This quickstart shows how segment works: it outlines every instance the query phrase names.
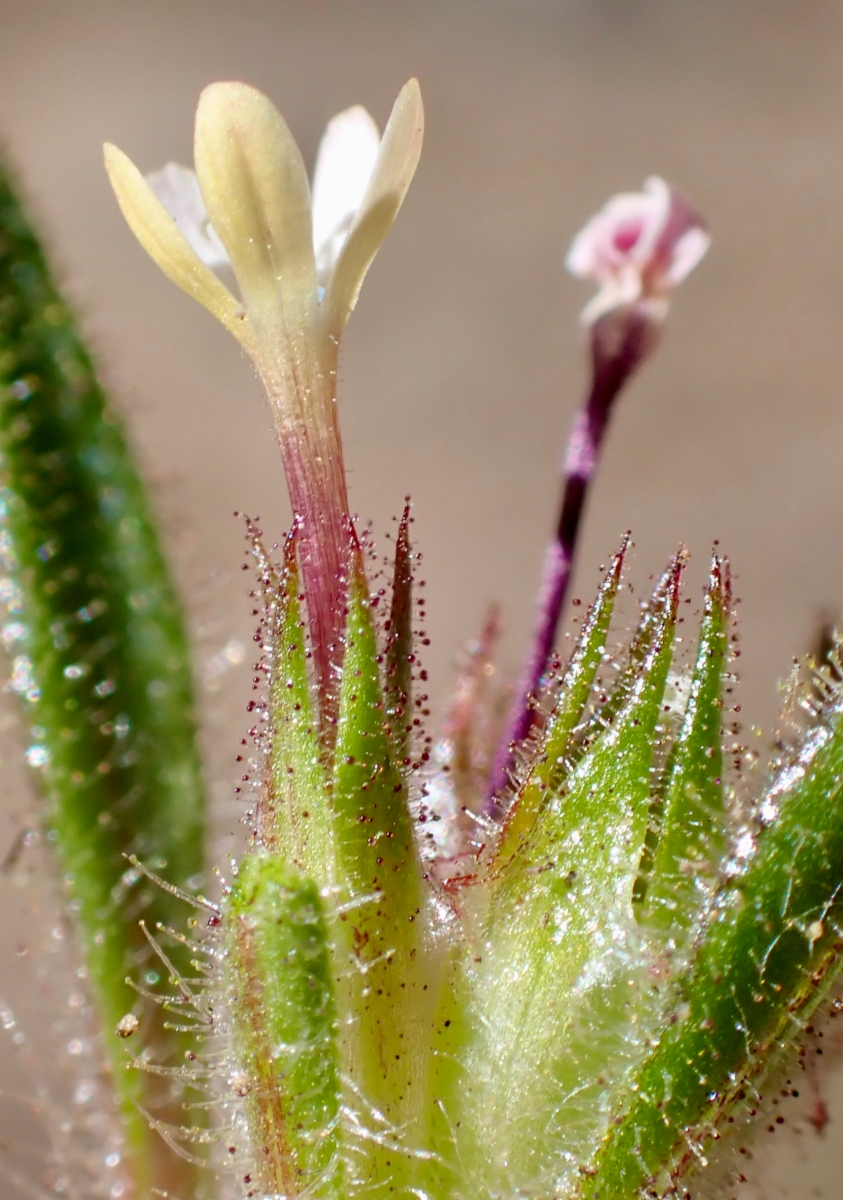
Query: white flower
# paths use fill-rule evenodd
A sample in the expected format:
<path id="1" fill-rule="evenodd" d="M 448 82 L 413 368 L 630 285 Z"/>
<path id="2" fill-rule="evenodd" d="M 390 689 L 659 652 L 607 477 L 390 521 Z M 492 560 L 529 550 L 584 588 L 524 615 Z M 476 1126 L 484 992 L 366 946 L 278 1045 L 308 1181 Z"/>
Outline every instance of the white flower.
<path id="1" fill-rule="evenodd" d="M 147 181 L 126 155 L 112 144 L 105 147 L 106 168 L 124 216 L 143 247 L 171 280 L 202 304 L 234 335 L 253 360 L 270 399 L 294 512 L 302 516 L 301 565 L 321 696 L 329 709 L 337 680 L 332 664 L 342 622 L 342 580 L 348 543 L 348 502 L 336 402 L 336 378 L 340 340 L 371 263 L 401 207 L 420 157 L 424 115 L 418 83 L 412 79 L 400 92 L 382 138 L 366 112 L 358 107 L 339 115 L 328 127 L 317 162 L 313 202 L 301 154 L 282 116 L 262 93 L 236 81 L 212 84 L 201 93 L 195 125 L 195 173 L 173 164 Z M 240 295 L 236 297 L 212 269 L 228 262 Z"/>
<path id="2" fill-rule="evenodd" d="M 364 276 L 400 208 L 420 157 L 424 115 L 417 81 L 412 80 L 401 90 L 382 138 L 365 110 L 357 107 L 340 114 L 328 125 L 316 166 L 313 202 L 300 153 L 281 115 L 264 95 L 243 83 L 216 83 L 203 90 L 196 117 L 195 152 L 196 173 L 172 163 L 147 181 L 117 146 L 105 145 L 106 167 L 125 218 L 145 249 L 171 279 L 211 311 L 241 342 L 256 362 L 274 406 L 280 406 L 303 381 L 312 388 L 315 375 L 333 374 L 339 339 L 357 299 Z M 210 269 L 230 262 L 241 295 L 238 300 Z"/>
<path id="3" fill-rule="evenodd" d="M 703 258 L 710 244 L 710 238 L 700 218 L 681 194 L 673 190 L 658 175 L 646 179 L 642 192 L 617 194 L 590 220 L 573 241 L 565 263 L 574 276 L 597 281 L 600 291 L 582 312 L 583 322 L 588 325 L 616 309 L 638 307 L 657 323 L 664 318 L 671 292 Z"/>
<path id="4" fill-rule="evenodd" d="M 364 107 L 354 106 L 335 116 L 327 126 L 319 147 L 312 185 L 312 234 L 318 284 L 323 293 L 362 203 L 378 157 L 381 139 L 377 126 Z M 189 244 L 203 262 L 214 269 L 231 265 L 227 252 L 210 222 L 196 174 L 192 169 L 170 162 L 163 169 L 146 175 L 146 180 Z"/>

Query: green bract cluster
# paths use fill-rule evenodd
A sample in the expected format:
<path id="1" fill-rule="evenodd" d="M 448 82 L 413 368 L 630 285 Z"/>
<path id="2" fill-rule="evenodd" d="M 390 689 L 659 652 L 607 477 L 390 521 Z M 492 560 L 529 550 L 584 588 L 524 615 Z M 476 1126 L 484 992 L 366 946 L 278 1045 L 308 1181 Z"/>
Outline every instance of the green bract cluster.
<path id="1" fill-rule="evenodd" d="M 379 630 L 356 545 L 350 542 L 347 628 L 336 739 L 317 735 L 298 592 L 295 531 L 278 573 L 257 543 L 265 598 L 266 706 L 257 706 L 268 756 L 267 782 L 254 811 L 255 842 L 224 905 L 218 955 L 225 965 L 224 1005 L 232 1036 L 234 1079 L 243 1098 L 240 1144 L 247 1194 L 602 1197 L 661 1195 L 690 1180 L 779 1052 L 794 1042 L 833 978 L 841 948 L 838 896 L 843 875 L 843 735 L 838 694 L 829 684 L 810 731 L 750 808 L 724 786 L 722 714 L 730 612 L 728 565 L 714 557 L 693 670 L 669 683 L 674 699 L 666 705 L 683 562 L 678 556 L 659 582 L 610 686 L 606 647 L 624 552 L 612 563 L 568 665 L 549 688 L 550 714 L 522 752 L 522 772 L 501 820 L 477 818 L 482 834 L 444 861 L 423 851 L 425 825 L 433 816 L 427 801 L 431 772 L 407 753 L 413 722 L 406 516 L 398 540 L 393 603 Z M 311 1098 L 307 1122 L 297 1116 L 303 1094 Z"/>
<path id="2" fill-rule="evenodd" d="M 259 581 L 262 691 L 251 707 L 261 770 L 248 819 L 252 838 L 217 904 L 199 896 L 205 826 L 186 639 L 146 501 L 122 434 L 6 177 L 0 174 L 0 423 L 4 640 L 29 731 L 28 758 L 43 788 L 45 827 L 57 853 L 104 1032 L 104 1060 L 124 1122 L 127 1154 L 102 1194 L 190 1198 L 217 1183 L 250 1199 L 625 1200 L 709 1191 L 708 1159 L 717 1141 L 762 1109 L 762 1092 L 791 1059 L 818 1005 L 829 1002 L 843 954 L 843 703 L 837 652 L 803 687 L 807 720 L 749 795 L 736 781 L 723 722 L 731 611 L 728 563 L 714 555 L 693 661 L 686 671 L 674 663 L 684 554 L 670 562 L 620 656 L 607 651 L 627 545 L 612 562 L 566 666 L 550 671 L 531 732 L 515 747 L 512 787 L 490 798 L 477 785 L 471 695 L 463 695 L 461 724 L 432 749 L 417 657 L 408 510 L 398 527 L 390 588 L 375 590 L 346 503 L 332 381 L 337 341 L 327 341 L 312 270 L 299 296 L 334 453 L 306 453 L 313 392 L 285 359 L 304 414 L 282 450 L 315 475 L 301 495 L 312 497 L 275 559 L 250 528 Z M 254 138 L 249 159 L 231 149 L 250 129 L 277 145 L 300 201 L 296 245 L 312 260 L 306 178 L 282 120 L 260 95 L 240 85 L 214 85 L 199 111 L 226 110 L 203 161 L 209 184 L 234 177 L 256 204 L 237 248 L 250 261 L 266 207 L 278 245 L 287 245 L 286 191 Z M 402 91 L 344 259 L 344 319 L 413 174 L 422 130 L 417 86 Z M 200 283 L 245 344 L 254 334 L 233 295 L 219 287 L 127 159 L 111 157 L 129 214 L 174 278 Z M 295 285 L 261 249 L 257 278 L 282 317 L 275 284 Z M 257 359 L 277 366 L 267 324 Z M 337 501 L 328 524 L 313 496 Z M 198 911 L 182 932 L 184 899 Z M 360 133 L 358 109 L 340 117 Z"/>

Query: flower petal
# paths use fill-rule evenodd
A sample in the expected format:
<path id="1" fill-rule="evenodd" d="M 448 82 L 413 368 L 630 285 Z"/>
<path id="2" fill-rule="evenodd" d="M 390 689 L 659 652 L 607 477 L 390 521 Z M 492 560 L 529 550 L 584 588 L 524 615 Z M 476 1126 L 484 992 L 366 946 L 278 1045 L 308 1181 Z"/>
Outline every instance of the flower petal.
<path id="1" fill-rule="evenodd" d="M 658 259 L 665 287 L 674 287 L 683 280 L 698 264 L 709 248 L 711 239 L 701 218 L 684 195 L 673 189 L 669 189 L 669 205 L 667 215 L 657 243 L 654 247 L 654 254 Z"/>
<path id="2" fill-rule="evenodd" d="M 104 147 L 105 163 L 109 178 L 126 221 L 144 249 L 170 279 L 205 307 L 248 349 L 249 333 L 241 305 L 196 253 L 140 172 L 126 155 L 115 146 L 107 143 Z"/>
<path id="3" fill-rule="evenodd" d="M 690 229 L 678 239 L 673 249 L 672 260 L 664 276 L 671 287 L 681 283 L 693 269 L 698 265 L 709 249 L 711 242 L 711 237 L 705 230 L 699 227 L 695 227 Z"/>
<path id="4" fill-rule="evenodd" d="M 366 192 L 378 156 L 380 137 L 377 125 L 363 106 L 355 106 L 340 113 L 328 123 L 320 144 L 314 172 L 312 209 L 314 250 L 319 284 L 325 286 Z"/>
<path id="5" fill-rule="evenodd" d="M 421 151 L 424 121 L 421 94 L 417 80 L 412 79 L 402 89 L 395 103 L 381 142 L 376 164 L 363 200 L 339 256 L 322 305 L 326 330 L 329 337 L 338 341 L 357 300 L 363 280 L 374 257 L 397 215 L 416 170 Z"/>
<path id="6" fill-rule="evenodd" d="M 647 183 L 645 192 L 618 194 L 609 200 L 599 212 L 592 217 L 574 239 L 566 257 L 566 266 L 570 273 L 580 278 L 604 281 L 629 263 L 646 260 L 665 223 L 669 205 L 669 196 L 655 190 L 650 184 L 664 182 L 654 177 Z"/>
<path id="7" fill-rule="evenodd" d="M 279 112 L 267 97 L 248 85 L 234 82 L 211 84 L 201 95 L 196 118 L 195 159 L 197 174 L 210 219 L 229 256 L 254 333 L 259 367 L 273 396 L 290 395 L 290 388 L 306 386 L 313 376 L 316 345 L 316 284 L 312 237 L 309 184 L 298 147 Z"/>
<path id="8" fill-rule="evenodd" d="M 671 220 L 674 214 L 674 192 L 661 176 L 653 175 L 645 180 L 642 195 L 650 206 L 644 234 L 632 257 L 643 267 L 670 236 Z"/>
<path id="9" fill-rule="evenodd" d="M 614 309 L 637 307 L 652 323 L 662 321 L 666 315 L 671 292 L 695 267 L 707 251 L 710 241 L 701 219 L 684 196 L 673 189 L 660 176 L 651 176 L 645 181 L 642 192 L 617 194 L 588 222 L 572 242 L 565 263 L 574 275 L 595 280 L 601 288 L 583 312 L 582 320 L 588 327 Z"/>
<path id="10" fill-rule="evenodd" d="M 597 293 L 582 311 L 580 318 L 582 324 L 588 327 L 613 310 L 628 309 L 642 298 L 642 283 L 640 273 L 633 267 L 628 266 L 614 274 L 604 282 Z"/>
<path id="11" fill-rule="evenodd" d="M 209 220 L 195 171 L 170 161 L 161 170 L 146 174 L 146 180 L 190 245 L 205 264 L 212 268 L 230 265 L 228 256 Z"/>

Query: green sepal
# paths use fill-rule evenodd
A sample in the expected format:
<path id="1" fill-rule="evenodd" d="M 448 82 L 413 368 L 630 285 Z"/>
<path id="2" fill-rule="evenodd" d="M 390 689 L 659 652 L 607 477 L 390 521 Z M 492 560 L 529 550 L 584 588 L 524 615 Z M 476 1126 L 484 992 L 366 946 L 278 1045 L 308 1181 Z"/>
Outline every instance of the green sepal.
<path id="1" fill-rule="evenodd" d="M 840 968 L 843 945 L 843 726 L 838 698 L 834 712 L 808 734 L 798 754 L 785 765 L 758 809 L 770 824 L 737 837 L 732 885 L 726 887 L 693 961 L 676 985 L 673 1009 L 667 1012 L 661 1039 L 632 1078 L 626 1080 L 624 1092 L 603 1143 L 587 1171 L 578 1195 L 585 1200 L 637 1200 L 646 1186 L 657 1196 L 704 1159 L 707 1143 L 721 1132 L 745 1093 L 747 1081 L 774 1062 L 786 1048 L 795 1044 L 807 1018 L 823 997 Z"/>
<path id="2" fill-rule="evenodd" d="M 463 1095 L 461 1159 L 474 1164 L 473 1185 L 516 1190 L 531 1181 L 548 1190 L 557 1187 L 566 1161 L 585 1145 L 597 1122 L 598 1100 L 609 1074 L 618 1069 L 620 1046 L 635 1015 L 625 966 L 639 954 L 631 900 L 648 819 L 655 736 L 672 650 L 681 563 L 675 560 L 652 608 L 648 651 L 612 725 L 593 743 L 560 790 L 548 800 L 531 839 L 496 883 L 480 943 L 484 951 L 472 972 L 479 1015 L 463 1053 L 464 1079 L 470 1083 Z M 506 1177 L 495 1177 L 496 1163 L 484 1165 L 490 1144 L 497 1147 L 496 1161 L 506 1163 Z"/>
<path id="3" fill-rule="evenodd" d="M 535 762 L 509 809 L 492 852 L 487 870 L 490 876 L 498 875 L 519 851 L 530 834 L 547 799 L 559 785 L 568 770 L 568 761 L 574 730 L 582 719 L 598 668 L 604 657 L 606 641 L 619 585 L 628 539 L 625 540 L 613 561 L 583 624 L 578 641 L 559 686 L 559 692 L 538 749 Z"/>
<path id="4" fill-rule="evenodd" d="M 285 541 L 282 573 L 277 573 L 256 534 L 252 534 L 267 608 L 269 687 L 270 768 L 268 785 L 256 809 L 258 842 L 319 882 L 320 887 L 331 887 L 335 875 L 330 827 L 328 781 L 320 746 L 319 729 L 312 702 L 304 628 L 300 601 L 297 556 L 300 526 L 296 523 Z"/>
<path id="5" fill-rule="evenodd" d="M 194 1188 L 194 1171 L 165 1148 L 135 1107 L 138 1101 L 160 1118 L 183 1120 L 182 1109 L 155 1077 L 125 1070 L 126 1050 L 113 1031 L 118 1020 L 132 1009 L 142 1016 L 142 1036 L 159 1059 L 186 1043 L 162 1027 L 159 1010 L 146 1006 L 125 980 L 155 968 L 137 921 L 142 915 L 150 926 L 179 923 L 179 901 L 126 867 L 125 855 L 132 853 L 172 883 L 190 888 L 204 864 L 204 797 L 195 739 L 193 687 L 183 618 L 161 551 L 151 510 L 128 448 L 121 420 L 108 403 L 70 313 L 53 282 L 49 267 L 4 169 L 0 165 L 0 436 L 4 573 L 0 596 L 8 614 L 4 639 L 14 654 L 12 687 L 21 694 L 30 741 L 29 755 L 47 802 L 46 816 L 70 893 L 126 1124 L 136 1186 L 142 1195 L 152 1184 L 185 1195 Z M 173 960 L 189 973 L 188 956 L 176 946 Z"/>
<path id="6" fill-rule="evenodd" d="M 728 563 L 714 556 L 700 632 L 699 647 L 682 724 L 666 765 L 664 786 L 654 810 L 653 843 L 642 866 L 641 905 L 638 918 L 669 932 L 674 941 L 681 941 L 685 932 L 692 928 L 719 877 L 719 867 L 726 849 L 726 817 L 723 800 L 722 709 L 722 684 L 727 660 L 730 587 Z"/>
<path id="7" fill-rule="evenodd" d="M 340 1094 L 336 1004 L 325 914 L 317 886 L 278 855 L 257 852 L 244 857 L 223 909 L 224 974 L 234 1062 L 228 1083 L 234 1096 L 241 1098 L 250 1142 L 244 1149 L 253 1180 L 263 1195 L 332 1197 L 342 1195 L 343 1163 L 340 1151 Z"/>

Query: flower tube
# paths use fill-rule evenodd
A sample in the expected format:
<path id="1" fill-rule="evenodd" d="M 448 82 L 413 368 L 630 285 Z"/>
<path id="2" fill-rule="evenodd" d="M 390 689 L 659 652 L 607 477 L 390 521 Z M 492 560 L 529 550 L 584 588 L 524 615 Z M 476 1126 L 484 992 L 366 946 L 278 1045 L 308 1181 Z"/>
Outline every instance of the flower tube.
<path id="1" fill-rule="evenodd" d="M 169 278 L 215 315 L 251 356 L 269 396 L 294 512 L 301 517 L 302 571 L 323 725 L 331 726 L 336 712 L 336 668 L 340 660 L 348 538 L 345 524 L 349 508 L 337 412 L 336 381 L 340 340 L 368 268 L 400 208 L 416 168 L 422 143 L 423 113 L 418 83 L 412 79 L 401 91 L 381 140 L 365 109 L 351 108 L 330 122 L 320 153 L 312 197 L 300 151 L 280 114 L 264 95 L 243 83 L 216 83 L 203 90 L 195 122 L 195 174 L 172 164 L 148 180 L 116 146 L 105 145 L 106 167 L 125 218 L 143 246 Z M 240 297 L 234 295 L 213 269 L 231 267 Z"/>

